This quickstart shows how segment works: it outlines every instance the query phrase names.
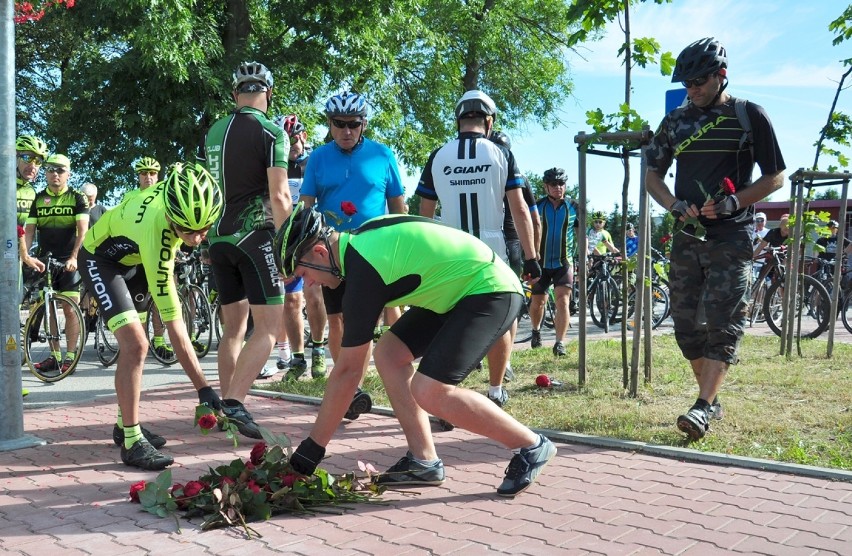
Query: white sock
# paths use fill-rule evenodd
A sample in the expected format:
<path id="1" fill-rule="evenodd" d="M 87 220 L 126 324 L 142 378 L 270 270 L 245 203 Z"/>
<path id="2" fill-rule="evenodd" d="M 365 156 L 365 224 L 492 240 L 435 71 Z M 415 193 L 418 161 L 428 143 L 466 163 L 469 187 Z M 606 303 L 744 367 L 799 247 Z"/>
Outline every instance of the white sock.
<path id="1" fill-rule="evenodd" d="M 501 394 L 502 386 L 498 385 L 499 386 L 493 386 L 489 385 L 489 393 L 488 391 L 489 396 L 495 398 L 499 396 Z"/>
<path id="2" fill-rule="evenodd" d="M 286 361 L 291 359 L 291 353 L 289 341 L 282 342 L 277 342 L 278 355 L 280 359 Z"/>

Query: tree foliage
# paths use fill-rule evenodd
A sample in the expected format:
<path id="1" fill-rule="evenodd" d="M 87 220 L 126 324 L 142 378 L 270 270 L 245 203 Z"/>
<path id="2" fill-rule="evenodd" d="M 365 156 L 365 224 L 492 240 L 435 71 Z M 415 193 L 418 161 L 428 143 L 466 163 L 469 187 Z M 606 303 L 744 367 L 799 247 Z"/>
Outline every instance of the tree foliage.
<path id="1" fill-rule="evenodd" d="M 455 103 L 465 89 L 480 88 L 492 95 L 500 110 L 498 121 L 503 129 L 514 129 L 521 121 L 537 121 L 547 128 L 556 125 L 555 112 L 571 91 L 567 57 L 577 40 L 569 3 L 564 0 L 516 0 L 512 2 L 443 0 L 326 0 L 230 0 L 224 3 L 211 0 L 86 0 L 67 10 L 48 10 L 40 21 L 16 26 L 16 70 L 17 132 L 32 132 L 44 137 L 55 151 L 69 153 L 76 171 L 107 189 L 131 186 L 134 180 L 129 164 L 140 155 L 150 155 L 165 163 L 193 157 L 209 125 L 234 107 L 230 94 L 230 75 L 241 60 L 255 60 L 268 65 L 276 78 L 271 113 L 297 112 L 309 125 L 324 123 L 320 110 L 327 96 L 348 88 L 365 94 L 372 105 L 368 134 L 391 145 L 407 167 L 421 167 L 430 151 L 456 133 L 452 114 Z"/>
<path id="2" fill-rule="evenodd" d="M 845 88 L 845 82 L 852 72 L 852 58 L 847 58 L 840 61 L 842 65 L 846 68 L 839 81 L 826 123 L 821 130 L 819 139 L 815 142 L 816 152 L 812 170 L 817 170 L 820 155 L 825 154 L 833 158 L 841 168 L 849 167 L 849 157 L 838 147 L 844 147 L 848 150 L 852 143 L 852 117 L 836 110 L 836 108 L 840 94 Z M 831 44 L 836 46 L 852 37 L 852 5 L 849 5 L 840 16 L 829 24 L 828 29 L 836 34 Z M 831 164 L 827 167 L 827 171 L 837 171 L 837 165 Z"/>

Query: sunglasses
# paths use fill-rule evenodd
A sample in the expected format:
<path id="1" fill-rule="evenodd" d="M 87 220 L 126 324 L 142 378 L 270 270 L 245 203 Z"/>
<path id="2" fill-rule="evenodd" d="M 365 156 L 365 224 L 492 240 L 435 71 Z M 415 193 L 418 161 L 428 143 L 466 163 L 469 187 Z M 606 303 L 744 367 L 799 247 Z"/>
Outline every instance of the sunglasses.
<path id="1" fill-rule="evenodd" d="M 336 119 L 331 119 L 332 124 L 337 128 L 341 129 L 346 128 L 353 130 L 360 128 L 363 124 L 363 120 L 347 121 Z"/>
<path id="2" fill-rule="evenodd" d="M 555 187 L 564 187 L 566 183 L 567 182 L 560 180 L 556 180 L 558 181 L 549 182 L 548 185 Z"/>
<path id="3" fill-rule="evenodd" d="M 592 222 L 596 224 L 600 223 L 604 223 L 604 221 L 602 220 L 595 220 Z"/>
<path id="4" fill-rule="evenodd" d="M 183 227 L 176 224 L 172 223 L 172 225 L 175 231 L 182 233 L 186 235 L 191 235 L 199 233 L 206 233 L 211 227 L 210 225 L 199 230 L 195 230 Z"/>
<path id="5" fill-rule="evenodd" d="M 682 85 L 686 88 L 699 87 L 705 85 L 714 74 L 711 74 L 706 76 L 693 79 L 687 80 L 682 81 Z"/>
<path id="6" fill-rule="evenodd" d="M 139 172 L 138 171 L 138 175 L 143 176 L 154 176 L 158 175 L 158 171 L 154 170 L 143 170 Z"/>
<path id="7" fill-rule="evenodd" d="M 54 173 L 58 175 L 62 175 L 68 171 L 64 168 L 60 167 L 47 167 L 49 168 L 45 168 L 45 172 L 48 173 Z"/>
<path id="8" fill-rule="evenodd" d="M 756 220 L 756 222 L 763 222 L 766 220 L 762 218 L 758 218 L 754 220 Z"/>
<path id="9" fill-rule="evenodd" d="M 44 158 L 38 155 L 28 154 L 21 154 L 16 156 L 17 158 L 27 164 L 33 164 L 37 166 L 41 166 L 44 162 Z"/>

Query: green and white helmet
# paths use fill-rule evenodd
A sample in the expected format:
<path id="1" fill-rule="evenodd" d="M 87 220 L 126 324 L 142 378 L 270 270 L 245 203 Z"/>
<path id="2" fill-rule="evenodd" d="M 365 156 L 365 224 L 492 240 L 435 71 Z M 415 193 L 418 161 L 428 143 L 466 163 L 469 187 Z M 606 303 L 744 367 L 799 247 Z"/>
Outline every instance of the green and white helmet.
<path id="1" fill-rule="evenodd" d="M 221 214 L 223 203 L 222 195 L 214 179 L 202 165 L 195 163 L 187 163 L 170 167 L 164 181 L 163 194 L 166 215 L 178 226 L 191 230 L 202 230 L 214 224 Z"/>

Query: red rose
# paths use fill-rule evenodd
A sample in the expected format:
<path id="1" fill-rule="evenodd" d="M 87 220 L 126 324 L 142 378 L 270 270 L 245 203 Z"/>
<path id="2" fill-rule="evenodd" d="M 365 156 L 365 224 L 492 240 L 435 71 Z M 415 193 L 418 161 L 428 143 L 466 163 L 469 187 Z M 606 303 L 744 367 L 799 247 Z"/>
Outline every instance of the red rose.
<path id="1" fill-rule="evenodd" d="M 183 492 L 185 497 L 192 497 L 196 496 L 204 490 L 206 486 L 204 483 L 197 481 L 189 481 L 183 488 Z"/>
<path id="2" fill-rule="evenodd" d="M 253 492 L 253 493 L 257 493 L 261 492 L 261 488 L 256 484 L 254 480 L 250 480 L 247 484 L 247 488 Z"/>
<path id="3" fill-rule="evenodd" d="M 236 484 L 234 480 L 229 477 L 223 477 L 221 481 L 221 485 L 234 485 Z"/>
<path id="4" fill-rule="evenodd" d="M 671 239 L 672 236 L 669 234 L 665 235 L 661 238 L 661 243 L 664 244 L 668 243 Z"/>
<path id="5" fill-rule="evenodd" d="M 287 487 L 291 487 L 295 484 L 299 477 L 294 474 L 288 474 L 281 477 L 282 484 Z"/>
<path id="6" fill-rule="evenodd" d="M 341 210 L 345 215 L 350 217 L 357 213 L 357 209 L 353 203 L 349 201 L 342 201 L 341 204 Z"/>
<path id="7" fill-rule="evenodd" d="M 265 442 L 259 442 L 254 445 L 251 451 L 250 456 L 250 462 L 255 465 L 260 465 L 263 461 L 267 446 Z"/>
<path id="8" fill-rule="evenodd" d="M 170 492 L 174 495 L 177 491 L 181 491 L 184 489 L 184 485 L 179 483 L 175 483 L 171 488 Z"/>
<path id="9" fill-rule="evenodd" d="M 536 385 L 540 387 L 547 387 L 551 386 L 551 381 L 550 379 L 547 375 L 541 374 L 536 377 Z"/>
<path id="10" fill-rule="evenodd" d="M 146 481 L 140 481 L 131 485 L 129 494 L 131 501 L 136 503 L 140 503 L 139 492 L 144 490 L 146 486 Z"/>
<path id="11" fill-rule="evenodd" d="M 732 195 L 736 193 L 736 189 L 734 184 L 730 178 L 725 177 L 722 182 L 722 189 L 726 195 Z"/>
<path id="12" fill-rule="evenodd" d="M 210 430 L 214 428 L 218 423 L 217 419 L 215 415 L 211 413 L 203 414 L 198 420 L 199 427 L 206 430 Z"/>

